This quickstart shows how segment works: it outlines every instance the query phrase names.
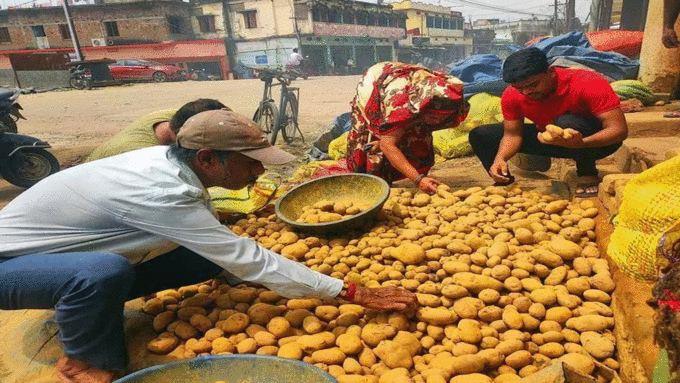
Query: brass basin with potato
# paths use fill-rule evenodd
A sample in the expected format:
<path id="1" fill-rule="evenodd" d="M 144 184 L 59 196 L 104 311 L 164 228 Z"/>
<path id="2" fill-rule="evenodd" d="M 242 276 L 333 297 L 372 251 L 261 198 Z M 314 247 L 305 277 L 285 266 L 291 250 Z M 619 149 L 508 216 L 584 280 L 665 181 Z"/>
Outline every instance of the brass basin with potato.
<path id="1" fill-rule="evenodd" d="M 389 197 L 390 189 L 388 184 L 382 179 L 372 175 L 354 173 L 350 174 L 334 175 L 315 179 L 302 184 L 290 190 L 277 200 L 275 208 L 276 214 L 282 221 L 297 229 L 314 232 L 323 232 L 352 229 L 375 217 Z M 324 200 L 329 201 L 357 201 L 369 206 L 356 215 L 336 221 L 319 223 L 305 223 L 295 221 L 303 214 L 303 208 Z"/>

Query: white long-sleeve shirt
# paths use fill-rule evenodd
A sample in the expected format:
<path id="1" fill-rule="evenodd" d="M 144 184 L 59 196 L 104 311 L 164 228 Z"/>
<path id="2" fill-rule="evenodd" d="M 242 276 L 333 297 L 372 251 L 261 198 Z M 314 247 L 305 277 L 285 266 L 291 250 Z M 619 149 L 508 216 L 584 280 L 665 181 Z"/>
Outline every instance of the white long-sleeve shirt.
<path id="1" fill-rule="evenodd" d="M 285 258 L 257 245 L 253 240 L 237 236 L 218 221 L 212 214 L 208 194 L 198 178 L 190 168 L 167 155 L 168 147 L 159 146 L 138 150 L 76 166 L 54 174 L 22 193 L 0 211 L 0 260 L 29 254 L 89 251 L 109 252 L 125 256 L 134 264 L 168 251 L 178 246 L 183 246 L 215 263 L 243 280 L 261 283 L 284 297 L 336 297 L 342 288 L 342 281 L 311 270 L 303 265 Z"/>

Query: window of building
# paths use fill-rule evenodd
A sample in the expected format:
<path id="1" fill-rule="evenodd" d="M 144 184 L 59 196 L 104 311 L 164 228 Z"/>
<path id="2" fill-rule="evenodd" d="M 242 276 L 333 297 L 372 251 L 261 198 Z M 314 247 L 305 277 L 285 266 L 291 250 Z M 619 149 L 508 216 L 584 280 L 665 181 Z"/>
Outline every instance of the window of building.
<path id="1" fill-rule="evenodd" d="M 367 12 L 363 10 L 361 11 L 359 11 L 356 15 L 356 24 L 359 25 L 367 25 L 368 23 L 368 12 Z"/>
<path id="2" fill-rule="evenodd" d="M 294 8 L 295 18 L 298 20 L 307 20 L 309 12 L 310 7 L 306 4 L 294 4 Z"/>
<path id="3" fill-rule="evenodd" d="M 9 42 L 11 42 L 11 38 L 9 32 L 8 27 L 0 27 L 0 42 L 4 43 Z"/>
<path id="4" fill-rule="evenodd" d="M 400 19 L 399 15 L 392 15 L 390 18 L 390 27 L 397 28 L 399 27 L 399 19 Z"/>
<path id="5" fill-rule="evenodd" d="M 443 22 L 442 27 L 444 29 L 451 29 L 451 22 L 453 21 L 448 18 L 443 18 Z"/>
<path id="6" fill-rule="evenodd" d="M 376 15 L 373 13 L 369 13 L 367 16 L 367 21 L 366 25 L 371 26 L 377 25 L 376 24 Z"/>
<path id="7" fill-rule="evenodd" d="M 389 20 L 387 15 L 383 13 L 382 12 L 379 16 L 379 26 L 381 26 L 385 27 L 389 26 Z"/>
<path id="8" fill-rule="evenodd" d="M 328 22 L 333 23 L 340 23 L 341 21 L 341 14 L 338 9 L 332 8 L 329 10 L 328 17 Z"/>
<path id="9" fill-rule="evenodd" d="M 434 27 L 437 28 L 441 29 L 442 28 L 442 24 L 443 22 L 442 17 L 438 16 L 436 16 L 435 19 L 435 23 Z"/>
<path id="10" fill-rule="evenodd" d="M 429 28 L 434 28 L 435 21 L 434 20 L 434 16 L 427 16 L 426 22 L 426 26 Z"/>
<path id="11" fill-rule="evenodd" d="M 213 15 L 204 15 L 200 16 L 197 16 L 197 20 L 199 25 L 199 28 L 200 32 L 205 33 L 214 32 L 216 31 L 215 24 L 215 16 Z"/>
<path id="12" fill-rule="evenodd" d="M 315 5 L 312 11 L 312 15 L 313 21 L 322 22 L 327 22 L 328 20 L 328 8 L 324 6 L 319 5 Z"/>
<path id="13" fill-rule="evenodd" d="M 104 22 L 107 37 L 115 37 L 120 36 L 117 23 L 116 21 L 110 21 L 108 22 Z"/>
<path id="14" fill-rule="evenodd" d="M 355 24 L 354 16 L 354 12 L 353 12 L 349 9 L 345 9 L 342 14 L 342 23 L 345 24 Z"/>
<path id="15" fill-rule="evenodd" d="M 63 40 L 67 40 L 71 38 L 70 32 L 69 28 L 67 24 L 59 24 L 58 27 L 61 37 Z"/>
<path id="16" fill-rule="evenodd" d="M 31 26 L 32 32 L 35 38 L 36 37 L 44 37 L 46 36 L 44 28 L 42 25 L 37 25 L 35 26 Z"/>
<path id="17" fill-rule="evenodd" d="M 186 28 L 185 27 L 185 20 L 183 17 L 179 16 L 168 16 L 167 19 L 169 30 L 171 34 L 181 34 L 185 33 Z"/>
<path id="18" fill-rule="evenodd" d="M 256 10 L 248 10 L 250 11 L 246 11 L 242 12 L 244 19 L 245 26 L 248 30 L 249 29 L 257 28 Z"/>

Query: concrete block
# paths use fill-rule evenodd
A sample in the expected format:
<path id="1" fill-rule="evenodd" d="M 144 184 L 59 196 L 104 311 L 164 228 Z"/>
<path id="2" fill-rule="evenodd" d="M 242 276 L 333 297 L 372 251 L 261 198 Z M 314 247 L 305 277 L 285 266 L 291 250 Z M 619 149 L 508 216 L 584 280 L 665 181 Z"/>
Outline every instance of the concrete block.
<path id="1" fill-rule="evenodd" d="M 599 177 L 602 179 L 607 176 L 610 175 L 622 174 L 624 172 L 621 172 L 619 167 L 615 164 L 607 164 L 603 165 L 599 165 L 597 168 Z"/>
<path id="2" fill-rule="evenodd" d="M 627 174 L 622 174 L 610 174 L 603 177 L 600 185 L 598 190 L 613 194 L 615 193 L 616 183 L 618 181 L 623 181 L 624 185 L 632 178 L 636 175 L 635 174 L 625 173 Z"/>
<path id="3" fill-rule="evenodd" d="M 610 215 L 615 215 L 618 211 L 615 206 L 614 196 L 607 192 L 603 190 L 605 189 L 600 188 L 598 192 L 598 198 L 601 202 L 604 207 L 606 208 Z"/>
<path id="4" fill-rule="evenodd" d="M 634 159 L 631 164 L 630 171 L 630 173 L 637 174 L 642 172 L 643 171 L 642 164 L 645 162 L 643 161 L 642 161 Z"/>
<path id="5" fill-rule="evenodd" d="M 613 159 L 615 164 L 619 170 L 619 173 L 629 173 L 630 169 L 632 158 L 630 149 L 624 144 L 615 152 L 611 156 Z"/>
<path id="6" fill-rule="evenodd" d="M 623 190 L 625 186 L 625 184 L 620 184 L 619 186 L 618 184 L 615 190 L 615 195 L 613 199 L 614 203 L 614 208 L 615 208 L 617 212 L 622 202 L 624 197 L 624 193 Z"/>
<path id="7" fill-rule="evenodd" d="M 665 154 L 665 159 L 668 160 L 680 154 L 680 148 L 673 148 L 675 149 L 668 150 Z"/>

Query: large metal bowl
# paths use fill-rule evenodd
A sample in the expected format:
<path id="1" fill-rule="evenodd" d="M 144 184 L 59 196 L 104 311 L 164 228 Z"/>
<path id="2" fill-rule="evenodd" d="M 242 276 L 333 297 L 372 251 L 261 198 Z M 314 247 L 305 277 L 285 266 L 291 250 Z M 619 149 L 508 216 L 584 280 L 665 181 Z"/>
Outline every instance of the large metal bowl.
<path id="1" fill-rule="evenodd" d="M 354 228 L 375 217 L 389 197 L 390 189 L 388 184 L 381 178 L 366 174 L 344 174 L 324 177 L 306 182 L 290 190 L 277 200 L 275 208 L 276 214 L 281 220 L 297 229 L 314 232 L 322 232 L 344 230 Z M 370 207 L 351 217 L 336 221 L 315 224 L 296 222 L 303 212 L 303 207 L 312 205 L 323 200 L 340 201 L 349 199 L 358 200 L 370 203 Z"/>
<path id="2" fill-rule="evenodd" d="M 296 360 L 264 355 L 241 354 L 243 355 L 224 355 L 208 356 L 171 362 L 147 368 L 134 373 L 115 381 L 114 383 L 212 383 L 218 381 L 246 383 L 338 383 L 334 378 L 322 370 L 312 365 Z"/>

